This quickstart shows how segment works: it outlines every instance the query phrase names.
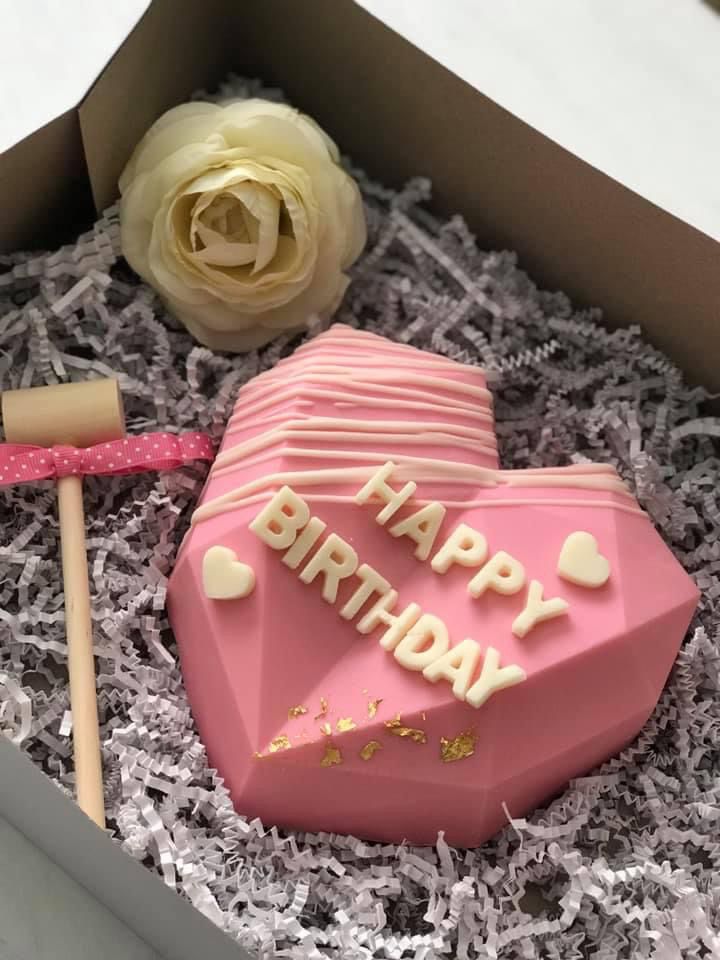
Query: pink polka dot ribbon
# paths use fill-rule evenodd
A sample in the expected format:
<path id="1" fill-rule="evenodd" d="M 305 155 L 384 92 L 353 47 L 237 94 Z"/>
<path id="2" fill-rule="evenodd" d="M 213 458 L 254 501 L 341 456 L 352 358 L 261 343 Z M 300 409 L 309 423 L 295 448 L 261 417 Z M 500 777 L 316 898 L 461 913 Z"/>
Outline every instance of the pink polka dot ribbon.
<path id="1" fill-rule="evenodd" d="M 214 456 L 213 443 L 207 434 L 191 432 L 182 434 L 154 433 L 128 437 L 84 448 L 62 445 L 46 448 L 30 445 L 0 444 L 0 486 L 69 476 L 92 475 L 119 475 L 150 471 L 159 471 L 175 469 L 194 460 L 212 460 Z"/>

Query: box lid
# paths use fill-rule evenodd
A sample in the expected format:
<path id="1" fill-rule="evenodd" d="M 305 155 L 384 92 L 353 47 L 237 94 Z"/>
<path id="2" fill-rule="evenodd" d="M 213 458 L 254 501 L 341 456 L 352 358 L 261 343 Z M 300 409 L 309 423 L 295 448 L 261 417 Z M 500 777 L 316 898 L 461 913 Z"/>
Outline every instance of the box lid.
<path id="1" fill-rule="evenodd" d="M 6 883 L 3 894 L 6 900 L 0 945 L 0 957 L 5 957 L 3 945 L 19 947 L 31 939 L 38 952 L 48 933 L 45 924 L 38 921 L 36 931 L 23 926 L 24 918 L 19 901 L 10 927 L 7 901 L 26 884 L 24 896 L 52 913 L 74 905 L 85 929 L 74 932 L 76 947 L 95 948 L 95 955 L 143 960 L 249 960 L 248 955 L 200 913 L 186 903 L 143 866 L 131 859 L 10 742 L 0 735 L 0 855 L 14 853 L 24 858 L 7 880 L 17 880 L 17 886 Z M 66 936 L 52 955 L 58 960 L 69 945 Z M 116 942 L 111 955 L 103 937 L 111 934 Z M 41 888 L 33 888 L 33 878 L 43 877 Z M 63 938 L 62 925 L 58 923 L 57 936 Z M 35 952 L 38 960 L 52 954 Z"/>

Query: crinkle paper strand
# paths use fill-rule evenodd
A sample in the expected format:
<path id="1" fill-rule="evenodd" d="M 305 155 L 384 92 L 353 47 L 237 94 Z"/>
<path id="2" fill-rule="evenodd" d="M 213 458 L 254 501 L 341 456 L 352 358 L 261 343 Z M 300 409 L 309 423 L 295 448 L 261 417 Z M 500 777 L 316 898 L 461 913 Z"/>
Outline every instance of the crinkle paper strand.
<path id="1" fill-rule="evenodd" d="M 610 461 L 618 467 L 704 594 L 701 605 L 657 709 L 637 740 L 619 757 L 572 784 L 562 796 L 475 851 L 453 850 L 439 837 L 435 847 L 376 845 L 337 835 L 289 834 L 236 814 L 194 728 L 164 608 L 168 575 L 207 467 L 188 467 L 171 474 L 87 479 L 86 495 L 99 699 L 109 827 L 119 845 L 260 957 L 325 958 L 657 958 L 720 957 L 720 717 L 717 598 L 720 593 L 719 421 L 703 415 L 704 391 L 687 387 L 679 370 L 632 328 L 609 332 L 597 311 L 577 312 L 563 295 L 543 293 L 518 267 L 514 254 L 480 251 L 460 216 L 438 221 L 426 209 L 431 186 L 419 178 L 395 193 L 354 172 L 363 184 L 370 238 L 337 320 L 492 370 L 503 463 L 507 467 L 549 466 L 582 461 Z M 112 374 L 120 378 L 131 431 L 203 429 L 219 439 L 239 386 L 292 350 L 300 340 L 286 338 L 244 357 L 217 355 L 197 346 L 120 258 L 117 212 L 112 209 L 75 243 L 47 256 L 22 254 L 0 260 L 0 386 L 4 389 Z M 73 791 L 73 773 L 54 489 L 44 484 L 0 491 L 0 726 L 64 791 Z"/>

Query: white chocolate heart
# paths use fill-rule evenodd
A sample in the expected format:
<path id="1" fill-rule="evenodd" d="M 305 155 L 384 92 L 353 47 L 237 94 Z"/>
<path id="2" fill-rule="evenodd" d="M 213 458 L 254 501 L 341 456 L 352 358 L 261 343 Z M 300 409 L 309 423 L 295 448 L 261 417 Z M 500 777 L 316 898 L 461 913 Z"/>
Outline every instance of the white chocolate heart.
<path id="1" fill-rule="evenodd" d="M 579 586 L 590 588 L 597 588 L 603 586 L 607 581 L 610 575 L 610 565 L 607 559 L 600 553 L 596 538 L 590 533 L 583 531 L 575 531 L 566 538 L 560 553 L 557 569 L 558 575 L 564 579 Z"/>
<path id="2" fill-rule="evenodd" d="M 230 599 L 240 599 L 248 596 L 255 587 L 255 572 L 249 565 L 239 561 L 234 551 L 226 547 L 217 545 L 209 548 L 204 554 L 202 568 L 202 575 L 204 592 L 208 598 L 217 600 Z"/>

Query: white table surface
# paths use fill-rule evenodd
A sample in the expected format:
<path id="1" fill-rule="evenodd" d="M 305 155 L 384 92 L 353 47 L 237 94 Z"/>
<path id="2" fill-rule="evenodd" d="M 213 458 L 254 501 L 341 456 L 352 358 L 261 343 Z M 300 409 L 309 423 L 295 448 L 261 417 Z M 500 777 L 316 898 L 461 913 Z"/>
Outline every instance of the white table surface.
<path id="1" fill-rule="evenodd" d="M 150 0 L 0 0 L 0 18 L 3 46 L 0 62 L 0 152 L 77 104 L 148 6 Z"/>
<path id="2" fill-rule="evenodd" d="M 487 95 L 592 164 L 664 208 L 720 240 L 720 15 L 699 0 L 446 0 L 360 0 L 365 7 Z M 147 5 L 149 0 L 0 0 L 3 46 L 0 62 L 0 151 L 77 103 Z"/>

